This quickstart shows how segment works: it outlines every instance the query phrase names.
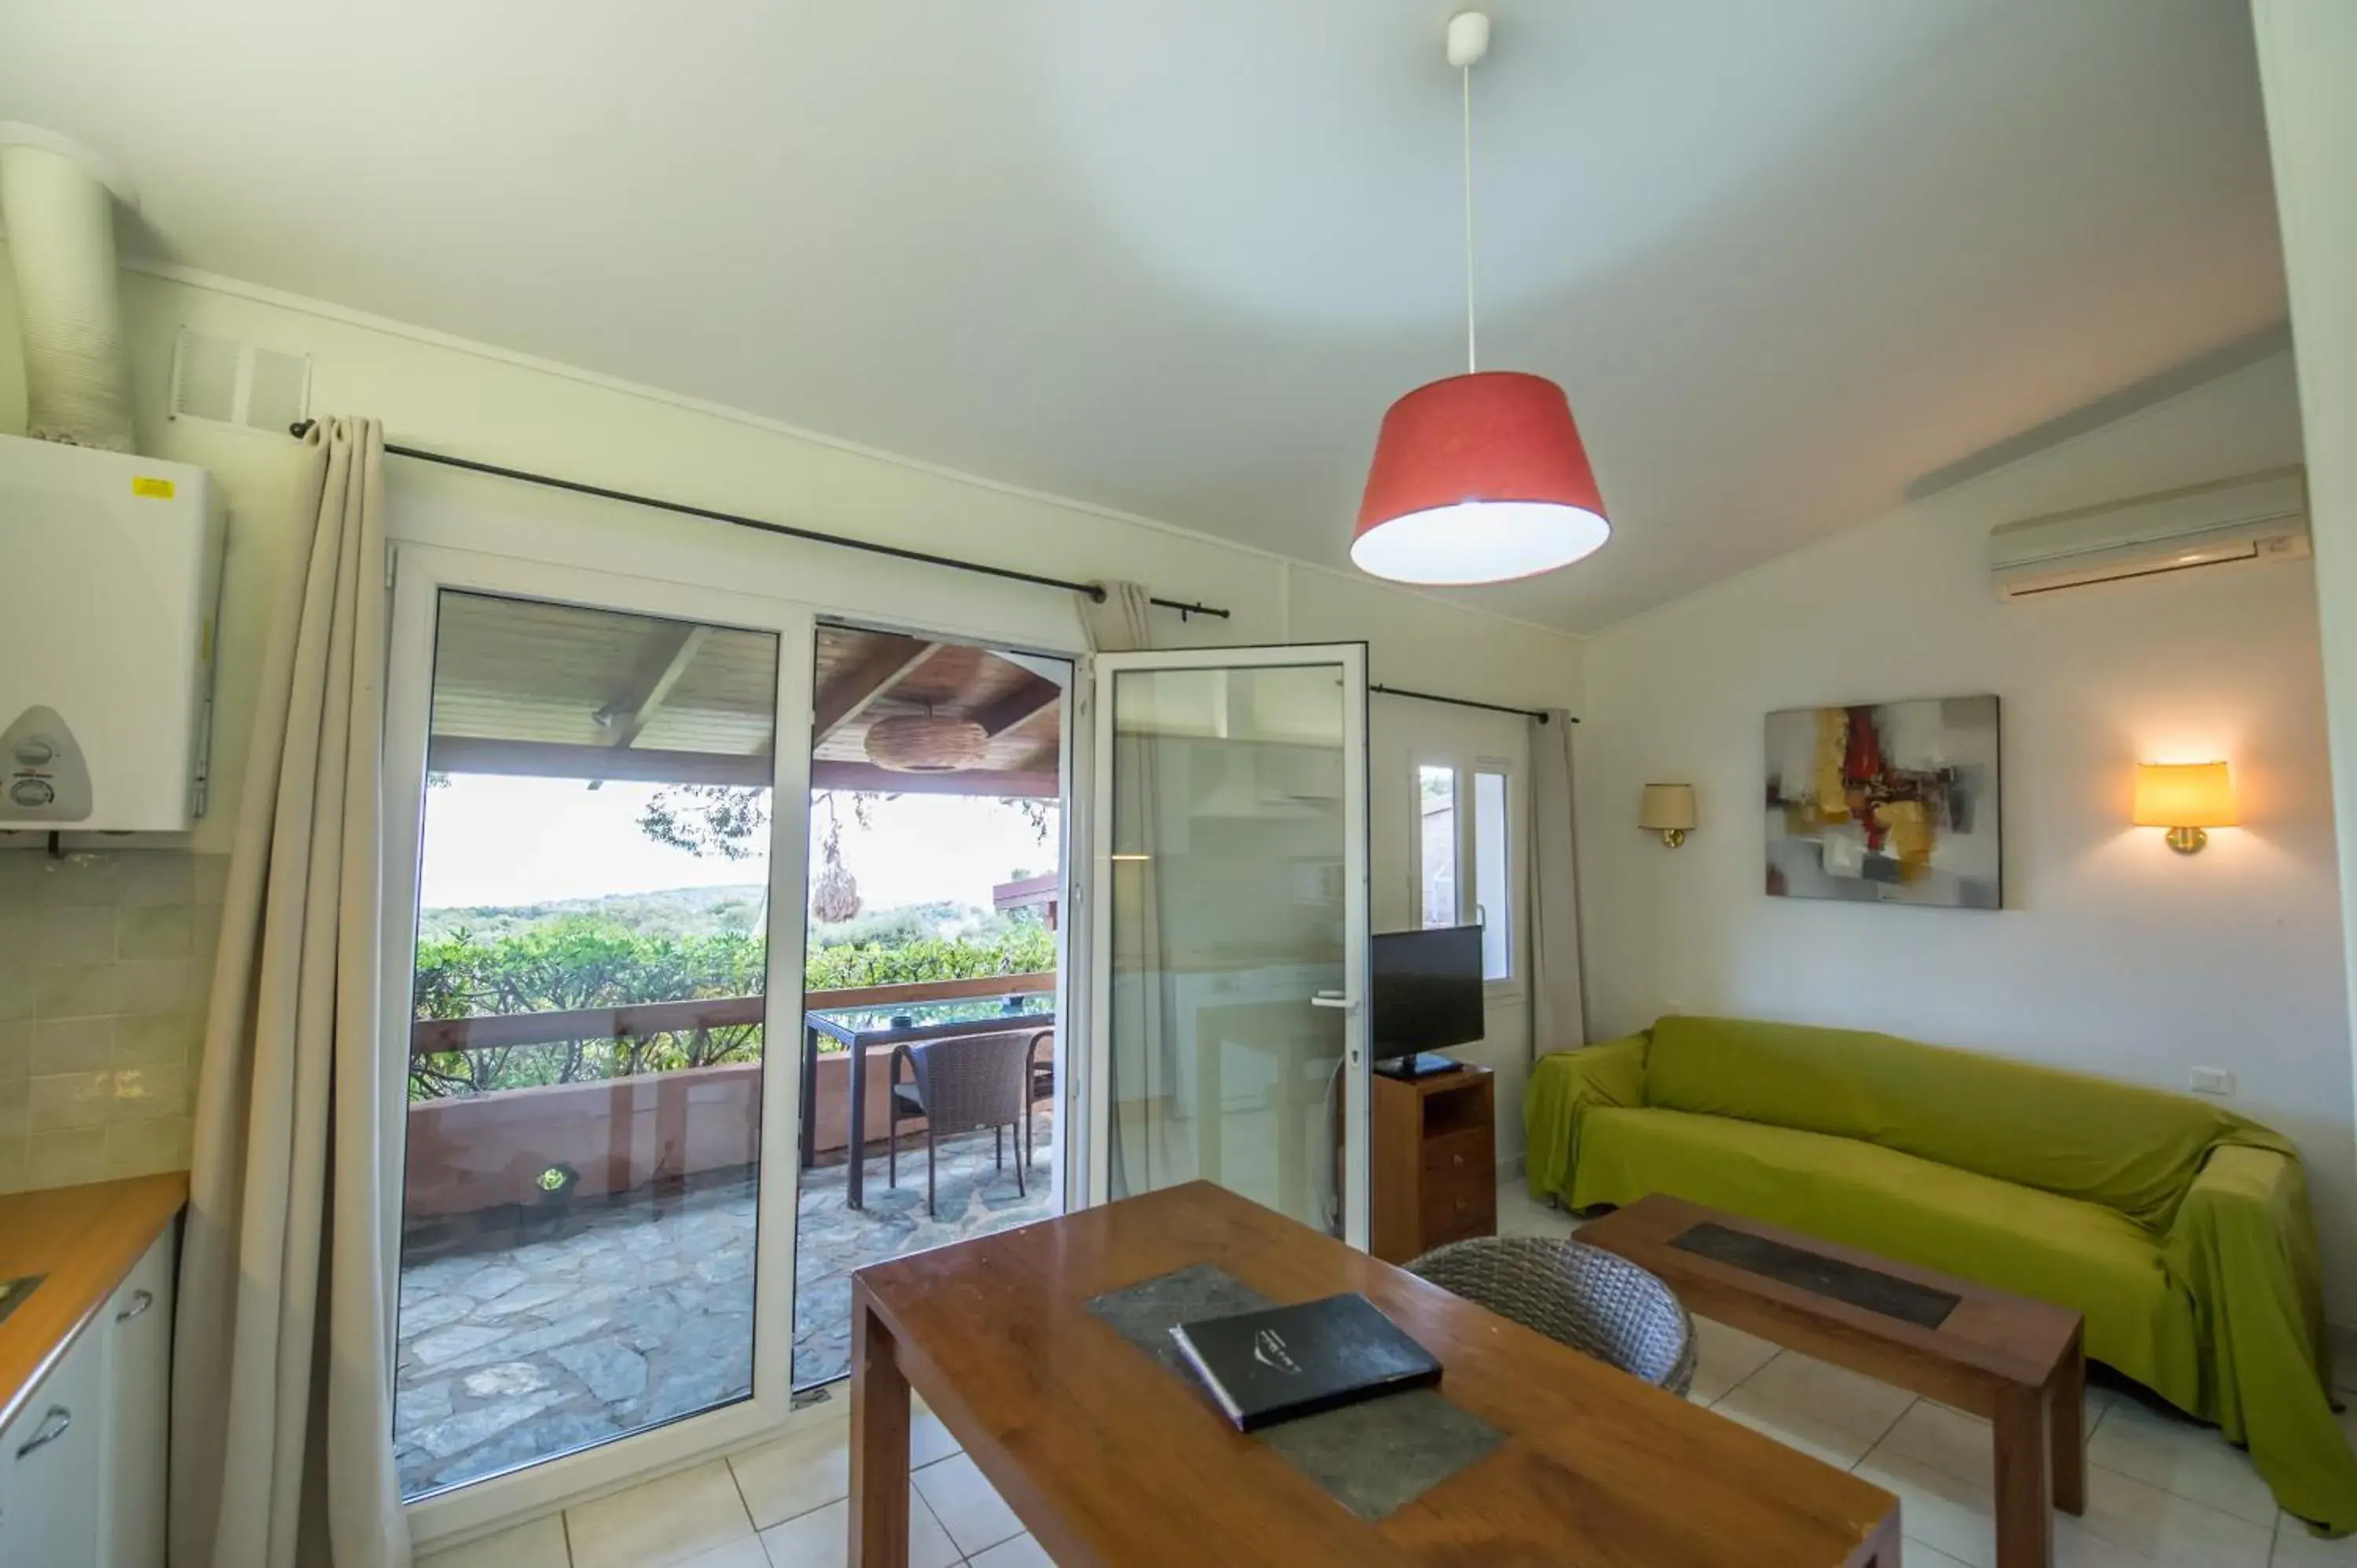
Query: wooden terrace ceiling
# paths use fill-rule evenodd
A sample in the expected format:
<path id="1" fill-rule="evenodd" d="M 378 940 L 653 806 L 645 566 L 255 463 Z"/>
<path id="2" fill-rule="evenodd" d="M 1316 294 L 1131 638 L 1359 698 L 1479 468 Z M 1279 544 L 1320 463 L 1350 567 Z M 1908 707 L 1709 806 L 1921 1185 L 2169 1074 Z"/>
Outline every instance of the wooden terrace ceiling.
<path id="1" fill-rule="evenodd" d="M 750 785 L 769 782 L 775 743 L 776 648 L 773 635 L 597 609 L 454 592 L 444 594 L 438 620 L 429 765 L 437 771 Z M 813 737 L 813 788 L 1041 798 L 1057 796 L 1060 684 L 1024 664 L 975 647 L 824 625 L 816 636 Z M 990 737 L 981 767 L 952 774 L 888 772 L 866 760 L 866 735 L 879 718 L 928 712 L 974 719 Z"/>

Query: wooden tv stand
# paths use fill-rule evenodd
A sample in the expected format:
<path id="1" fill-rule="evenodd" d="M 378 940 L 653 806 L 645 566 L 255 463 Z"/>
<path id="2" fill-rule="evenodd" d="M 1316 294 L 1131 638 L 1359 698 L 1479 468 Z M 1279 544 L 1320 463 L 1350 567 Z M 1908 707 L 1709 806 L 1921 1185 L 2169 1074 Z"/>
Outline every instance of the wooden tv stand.
<path id="1" fill-rule="evenodd" d="M 1437 1245 L 1495 1232 L 1497 1174 L 1494 1125 L 1494 1079 L 1490 1069 L 1469 1065 L 1453 1071 L 1414 1079 L 1372 1077 L 1370 1249 L 1375 1257 L 1401 1264 Z"/>

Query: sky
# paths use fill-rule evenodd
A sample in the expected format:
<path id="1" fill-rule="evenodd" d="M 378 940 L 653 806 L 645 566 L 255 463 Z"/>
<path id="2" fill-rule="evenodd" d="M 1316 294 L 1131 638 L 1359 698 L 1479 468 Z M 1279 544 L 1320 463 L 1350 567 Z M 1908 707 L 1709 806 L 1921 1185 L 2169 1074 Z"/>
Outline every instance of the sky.
<path id="1" fill-rule="evenodd" d="M 420 901 L 424 908 L 492 907 L 759 882 L 767 876 L 766 856 L 739 860 L 699 856 L 657 843 L 639 830 L 638 818 L 658 785 L 611 781 L 592 791 L 584 781 L 480 775 L 451 775 L 448 786 L 427 790 Z M 945 898 L 989 908 L 992 886 L 1019 870 L 1038 874 L 1056 864 L 1055 829 L 1042 843 L 1017 810 L 992 800 L 940 795 L 905 795 L 875 801 L 869 812 L 873 829 L 861 829 L 845 797 L 838 804 L 845 857 L 869 911 Z M 813 815 L 811 856 L 817 865 L 828 818 L 823 804 Z"/>

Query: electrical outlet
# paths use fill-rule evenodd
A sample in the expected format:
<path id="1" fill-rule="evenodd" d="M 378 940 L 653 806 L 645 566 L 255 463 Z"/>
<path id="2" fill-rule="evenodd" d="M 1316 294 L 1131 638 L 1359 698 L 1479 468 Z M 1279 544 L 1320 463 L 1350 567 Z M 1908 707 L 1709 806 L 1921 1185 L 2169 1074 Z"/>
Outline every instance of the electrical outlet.
<path id="1" fill-rule="evenodd" d="M 2234 1092 L 2235 1081 L 2233 1074 L 2226 1069 L 2204 1067 L 2195 1067 L 2190 1069 L 2190 1087 L 2195 1092 L 2221 1096 L 2230 1096 Z"/>

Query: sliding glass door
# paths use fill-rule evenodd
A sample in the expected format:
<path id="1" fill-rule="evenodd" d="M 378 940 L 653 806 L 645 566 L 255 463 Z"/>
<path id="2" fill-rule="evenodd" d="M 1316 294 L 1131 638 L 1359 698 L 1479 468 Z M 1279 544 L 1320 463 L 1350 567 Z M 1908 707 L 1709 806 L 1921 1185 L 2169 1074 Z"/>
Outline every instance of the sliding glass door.
<path id="1" fill-rule="evenodd" d="M 1194 1179 L 1215 1181 L 1298 1220 L 1364 1246 L 1366 1229 L 1366 961 L 1368 931 L 1364 647 L 1352 644 L 1097 656 L 1095 660 L 1093 1015 L 1090 1156 L 1092 1194 L 1113 1199 Z"/>
<path id="2" fill-rule="evenodd" d="M 415 803 L 414 842 L 400 841 L 402 807 L 388 811 L 404 875 L 389 875 L 388 972 L 409 982 L 388 989 L 389 1102 L 404 1162 L 388 1216 L 397 1249 L 394 1451 L 404 1497 L 488 1519 L 776 1424 L 787 1400 L 796 1071 L 801 987 L 810 634 L 808 619 L 777 603 L 425 550 L 404 553 L 396 606 L 390 736 L 395 786 Z"/>

